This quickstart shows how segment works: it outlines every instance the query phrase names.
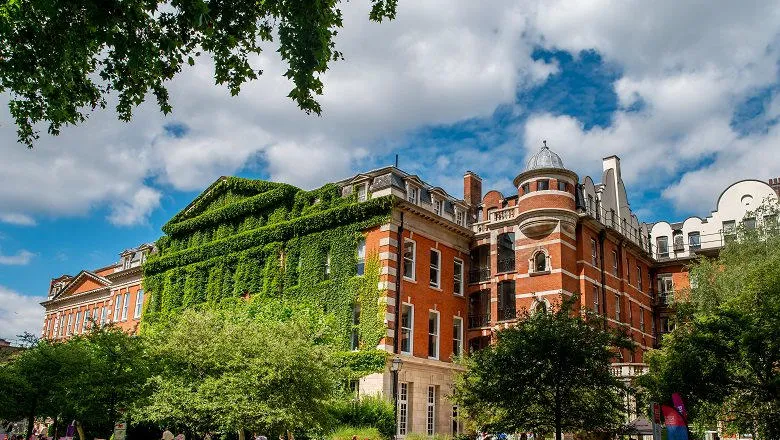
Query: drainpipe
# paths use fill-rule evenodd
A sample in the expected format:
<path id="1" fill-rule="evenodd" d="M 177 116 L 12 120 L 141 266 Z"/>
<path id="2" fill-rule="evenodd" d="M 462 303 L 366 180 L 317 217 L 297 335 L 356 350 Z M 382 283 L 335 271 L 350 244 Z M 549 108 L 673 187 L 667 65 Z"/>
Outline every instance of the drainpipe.
<path id="1" fill-rule="evenodd" d="M 396 296 L 395 307 L 394 349 L 395 356 L 400 356 L 401 316 L 401 301 L 402 303 L 401 291 L 403 272 L 402 263 L 404 219 L 404 213 L 400 212 L 400 223 L 397 233 L 397 269 L 395 287 Z M 392 376 L 395 433 L 394 438 L 396 438 L 398 431 L 398 387 L 399 383 L 398 378 L 398 371 L 393 371 Z"/>

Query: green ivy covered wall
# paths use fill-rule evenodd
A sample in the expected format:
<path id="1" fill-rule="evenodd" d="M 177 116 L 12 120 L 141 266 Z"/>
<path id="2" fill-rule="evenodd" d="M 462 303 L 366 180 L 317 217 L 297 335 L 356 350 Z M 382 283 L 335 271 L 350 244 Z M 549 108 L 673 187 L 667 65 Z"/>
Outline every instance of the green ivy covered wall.
<path id="1" fill-rule="evenodd" d="M 358 377 L 384 368 L 386 353 L 375 348 L 385 334 L 384 309 L 379 303 L 379 265 L 376 256 L 368 256 L 363 276 L 357 276 L 357 247 L 366 229 L 380 225 L 388 220 L 393 206 L 393 197 L 381 197 L 358 203 L 354 196 L 342 198 L 339 186 L 332 183 L 314 191 L 304 191 L 286 184 L 232 177 L 226 177 L 217 181 L 161 228 L 167 234 L 157 241 L 157 251 L 144 265 L 144 287 L 150 298 L 143 316 L 144 324 L 154 324 L 185 308 L 196 306 L 213 307 L 249 295 L 255 301 L 284 299 L 323 310 L 335 316 L 345 353 L 345 362 Z M 360 350 L 351 352 L 352 334 L 357 332 Z M 353 313 L 358 305 L 361 319 L 355 321 Z"/>

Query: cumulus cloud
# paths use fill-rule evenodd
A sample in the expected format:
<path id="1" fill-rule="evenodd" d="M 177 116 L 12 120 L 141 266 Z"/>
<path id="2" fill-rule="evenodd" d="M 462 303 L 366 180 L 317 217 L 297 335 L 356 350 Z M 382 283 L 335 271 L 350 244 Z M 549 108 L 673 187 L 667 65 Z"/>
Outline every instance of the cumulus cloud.
<path id="1" fill-rule="evenodd" d="M 411 172 L 436 172 L 427 178 L 456 193 L 465 168 L 489 174 L 485 184 L 506 187 L 522 166 L 523 157 L 546 138 L 577 171 L 598 174 L 602 155 L 620 154 L 628 183 L 659 189 L 679 210 L 698 210 L 734 177 L 767 178 L 780 167 L 780 158 L 771 155 L 776 135 L 772 129 L 746 137 L 730 127 L 735 105 L 760 89 L 777 81 L 780 11 L 772 1 L 684 3 L 668 0 L 653 2 L 599 0 L 576 2 L 498 0 L 489 7 L 469 0 L 430 0 L 401 3 L 397 20 L 378 24 L 367 20 L 369 1 L 343 4 L 345 28 L 339 32 L 338 46 L 347 59 L 333 64 L 325 76 L 324 116 L 304 115 L 286 96 L 292 85 L 282 75 L 285 68 L 272 49 L 256 58 L 265 75 L 245 87 L 237 98 L 213 83 L 213 68 L 204 58 L 169 84 L 174 115 L 164 119 L 151 102 L 141 106 L 130 124 L 118 122 L 111 111 L 97 113 L 83 126 L 65 129 L 57 138 L 44 136 L 31 152 L 16 143 L 14 129 L 6 110 L 0 111 L 0 144 L 5 158 L 0 167 L 0 181 L 16 183 L 0 186 L 0 206 L 13 206 L 13 212 L 0 214 L 0 222 L 33 225 L 36 215 L 74 216 L 99 206 L 109 207 L 109 221 L 121 226 L 142 223 L 159 204 L 161 191 L 201 189 L 222 175 L 246 169 L 261 170 L 263 175 L 309 188 L 342 177 L 360 167 L 376 165 L 371 159 L 390 155 L 409 133 L 424 127 L 486 118 L 503 106 L 521 108 L 516 92 L 541 84 L 561 67 L 530 57 L 536 48 L 571 51 L 594 50 L 623 73 L 614 86 L 621 106 L 608 127 L 584 129 L 581 121 L 565 116 L 531 114 L 523 125 L 513 129 L 517 139 L 492 139 L 489 130 L 479 134 L 479 145 L 464 141 L 450 142 L 458 154 L 424 142 L 414 146 L 413 159 L 401 161 Z M 710 176 L 710 192 L 693 192 L 698 173 Z M 780 104 L 774 102 L 764 117 L 769 125 L 780 113 Z M 753 156 L 767 159 L 760 169 L 748 166 Z"/>
<path id="2" fill-rule="evenodd" d="M 598 176 L 601 156 L 620 154 L 627 184 L 645 189 L 660 189 L 664 197 L 681 213 L 706 214 L 721 191 L 735 180 L 747 178 L 765 179 L 780 173 L 780 157 L 777 153 L 776 100 L 768 106 L 764 120 L 770 128 L 752 136 L 739 133 L 732 126 L 735 106 L 763 88 L 777 84 L 780 40 L 780 13 L 773 2 L 753 1 L 747 3 L 719 2 L 705 4 L 668 1 L 646 3 L 603 0 L 573 4 L 556 2 L 539 9 L 535 26 L 547 47 L 573 51 L 596 49 L 606 60 L 621 66 L 624 75 L 614 84 L 621 106 L 609 127 L 586 130 L 581 122 L 568 116 L 532 115 L 523 127 L 529 154 L 543 138 L 552 139 L 552 144 L 576 169 Z"/>
<path id="3" fill-rule="evenodd" d="M 0 320 L 3 324 L 0 328 L 0 338 L 15 341 L 18 335 L 28 332 L 39 336 L 42 329 L 44 313 L 44 309 L 39 303 L 45 300 L 45 297 L 26 296 L 0 285 Z"/>
<path id="4" fill-rule="evenodd" d="M 6 255 L 0 254 L 0 265 L 25 265 L 29 264 L 32 259 L 36 254 L 26 250 L 19 250 L 16 254 L 10 255 Z"/>

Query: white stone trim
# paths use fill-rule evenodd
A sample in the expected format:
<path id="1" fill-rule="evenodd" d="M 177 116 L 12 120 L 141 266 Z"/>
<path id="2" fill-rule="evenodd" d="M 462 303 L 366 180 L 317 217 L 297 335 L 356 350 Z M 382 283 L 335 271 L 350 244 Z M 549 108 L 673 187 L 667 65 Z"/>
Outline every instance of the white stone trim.
<path id="1" fill-rule="evenodd" d="M 380 252 L 379 255 L 379 259 L 382 260 L 396 261 L 397 255 L 397 253 L 393 252 Z"/>
<path id="2" fill-rule="evenodd" d="M 379 246 L 385 246 L 398 247 L 398 242 L 396 239 L 388 237 L 384 237 L 379 239 Z"/>

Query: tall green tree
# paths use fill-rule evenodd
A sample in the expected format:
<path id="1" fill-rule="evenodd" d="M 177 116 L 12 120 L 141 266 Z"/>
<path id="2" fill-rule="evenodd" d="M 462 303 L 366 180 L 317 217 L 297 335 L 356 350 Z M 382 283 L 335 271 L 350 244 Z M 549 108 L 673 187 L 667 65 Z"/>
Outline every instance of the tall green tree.
<path id="1" fill-rule="evenodd" d="M 687 406 L 693 422 L 714 427 L 717 420 L 724 422 L 729 430 L 755 434 L 758 439 L 780 439 L 780 233 L 777 227 L 778 214 L 776 205 L 765 204 L 756 212 L 748 215 L 758 219 L 758 228 L 739 228 L 737 240 L 727 245 L 716 259 L 702 259 L 690 268 L 693 288 L 674 297 L 678 323 L 674 331 L 663 339 L 661 350 L 652 351 L 648 357 L 649 373 L 638 380 L 656 400 L 667 401 L 672 392 L 680 392 L 688 402 Z"/>
<path id="2" fill-rule="evenodd" d="M 454 399 L 464 410 L 477 428 L 485 431 L 510 433 L 517 432 L 555 433 L 556 439 L 561 440 L 563 432 L 614 432 L 620 427 L 624 410 L 625 385 L 610 372 L 610 364 L 618 348 L 633 349 L 633 343 L 626 335 L 607 326 L 602 317 L 586 311 L 581 314 L 574 311 L 577 297 L 573 297 L 554 310 L 547 312 L 523 313 L 515 326 L 497 332 L 495 343 L 464 359 L 465 371 L 456 377 Z"/>
<path id="3" fill-rule="evenodd" d="M 118 100 L 116 108 L 120 120 L 129 121 L 133 110 L 151 93 L 164 114 L 172 110 L 165 82 L 176 76 L 186 64 L 192 65 L 201 54 L 208 55 L 214 63 L 215 83 L 227 85 L 233 95 L 237 94 L 244 83 L 257 78 L 263 72 L 256 56 L 265 48 L 274 47 L 288 67 L 284 74 L 294 85 L 288 96 L 304 111 L 320 114 L 322 108 L 315 98 L 323 92 L 322 76 L 331 62 L 343 57 L 335 46 L 335 36 L 343 24 L 339 0 L 167 0 L 78 0 L 0 0 L 0 93 L 10 92 L 10 112 L 17 125 L 18 140 L 31 148 L 38 135 L 34 125 L 46 122 L 50 134 L 57 135 L 62 126 L 80 124 L 94 108 L 106 108 L 108 94 L 115 94 Z M 377 21 L 395 18 L 397 0 L 370 0 L 372 4 L 369 19 Z"/>
<path id="4" fill-rule="evenodd" d="M 325 322 L 312 322 L 311 317 L 295 315 L 282 319 L 251 313 L 241 306 L 224 310 L 186 310 L 172 323 L 164 329 L 149 329 L 148 348 L 159 372 L 150 380 L 151 394 L 137 403 L 132 411 L 134 420 L 150 422 L 165 426 L 188 428 L 200 434 L 209 431 L 238 432 L 242 440 L 246 430 L 269 433 L 298 430 L 310 431 L 321 425 L 327 416 L 327 402 L 333 395 L 337 382 L 337 363 L 328 326 Z"/>
<path id="5" fill-rule="evenodd" d="M 111 326 L 100 328 L 95 328 L 87 334 L 75 336 L 65 342 L 37 340 L 0 367 L 0 418 L 15 420 L 28 418 L 28 438 L 31 433 L 33 419 L 49 417 L 59 420 L 76 421 L 81 438 L 85 440 L 87 431 L 107 438 L 114 423 L 119 418 L 118 411 L 126 407 L 137 398 L 147 380 L 148 371 L 139 339 Z"/>

